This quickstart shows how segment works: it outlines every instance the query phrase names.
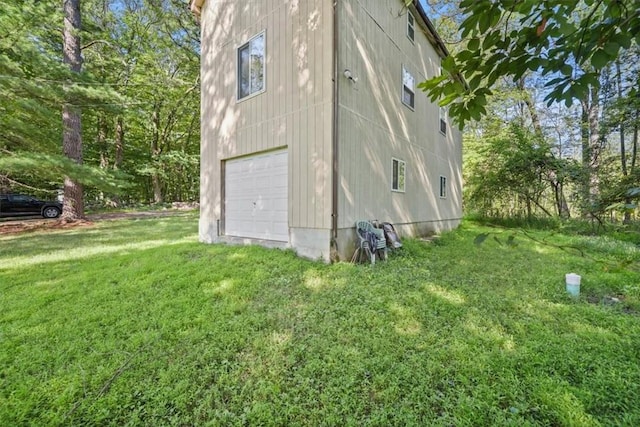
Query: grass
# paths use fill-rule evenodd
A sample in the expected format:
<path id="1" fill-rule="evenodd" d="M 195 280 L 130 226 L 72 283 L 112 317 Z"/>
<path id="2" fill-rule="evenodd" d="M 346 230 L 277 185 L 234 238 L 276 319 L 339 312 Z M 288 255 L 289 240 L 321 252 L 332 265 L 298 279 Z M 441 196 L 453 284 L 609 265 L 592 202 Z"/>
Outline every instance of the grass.
<path id="1" fill-rule="evenodd" d="M 467 223 L 433 243 L 406 239 L 404 248 L 376 266 L 343 264 L 328 265 L 300 259 L 289 251 L 197 243 L 197 218 L 192 214 L 169 218 L 99 222 L 94 228 L 0 236 L 0 425 L 152 425 L 444 425 L 537 425 L 640 425 L 640 274 L 627 267 L 640 260 L 637 246 L 607 238 L 569 236 L 538 230 L 527 231 L 535 240 L 519 235 L 513 247 L 488 239 L 479 247 L 472 242 L 478 233 L 498 233 L 501 241 L 513 231 Z M 582 275 L 582 294 L 577 300 L 567 296 L 564 287 L 564 274 L 572 271 Z M 620 260 L 630 260 L 623 269 Z"/>

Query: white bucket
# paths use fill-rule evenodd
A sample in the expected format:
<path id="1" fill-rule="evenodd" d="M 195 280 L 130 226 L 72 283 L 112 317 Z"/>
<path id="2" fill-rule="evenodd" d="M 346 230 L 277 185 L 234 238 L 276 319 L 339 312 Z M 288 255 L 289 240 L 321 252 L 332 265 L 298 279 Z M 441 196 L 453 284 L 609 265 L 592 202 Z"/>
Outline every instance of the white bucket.
<path id="1" fill-rule="evenodd" d="M 569 273 L 565 275 L 566 283 L 566 290 L 570 295 L 575 297 L 579 296 L 580 292 L 580 286 L 581 276 L 573 273 Z"/>

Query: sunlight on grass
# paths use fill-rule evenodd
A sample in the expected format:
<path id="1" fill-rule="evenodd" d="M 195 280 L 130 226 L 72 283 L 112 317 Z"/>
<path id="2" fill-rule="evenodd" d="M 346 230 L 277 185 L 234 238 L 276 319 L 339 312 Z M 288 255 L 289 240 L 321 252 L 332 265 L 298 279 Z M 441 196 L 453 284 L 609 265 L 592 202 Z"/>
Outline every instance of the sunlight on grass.
<path id="1" fill-rule="evenodd" d="M 0 269 L 18 268 L 37 265 L 39 264 L 78 260 L 98 255 L 130 253 L 134 251 L 138 251 L 172 245 L 197 241 L 197 237 L 190 236 L 181 239 L 171 240 L 151 240 L 120 245 L 110 245 L 84 246 L 32 256 L 23 256 L 4 258 L 0 259 Z"/>
<path id="2" fill-rule="evenodd" d="M 235 286 L 235 280 L 228 279 L 224 279 L 219 282 L 203 285 L 203 292 L 208 295 L 217 295 L 231 291 Z"/>
<path id="3" fill-rule="evenodd" d="M 458 293 L 444 288 L 434 284 L 430 283 L 424 285 L 424 289 L 429 293 L 435 296 L 444 300 L 449 303 L 456 305 L 460 305 L 465 304 L 466 301 L 464 296 Z"/>
<path id="4" fill-rule="evenodd" d="M 42 292 L 54 291 L 54 287 L 61 285 L 63 282 L 63 278 L 58 278 L 60 279 L 47 279 L 36 282 L 34 286 L 37 288 L 43 288 Z"/>
<path id="5" fill-rule="evenodd" d="M 322 277 L 317 270 L 312 269 L 305 272 L 304 277 L 304 286 L 313 291 L 318 292 L 330 286 L 334 286 L 334 283 L 330 283 L 326 277 Z"/>
<path id="6" fill-rule="evenodd" d="M 606 339 L 609 338 L 614 338 L 618 335 L 615 332 L 603 327 L 586 323 L 585 322 L 573 321 L 567 325 L 576 333 L 581 336 L 587 336 L 591 337 L 596 336 Z"/>
<path id="7" fill-rule="evenodd" d="M 274 331 L 271 335 L 270 339 L 272 343 L 279 347 L 284 345 L 291 341 L 292 337 L 292 335 L 291 331 L 283 332 L 278 332 Z"/>
<path id="8" fill-rule="evenodd" d="M 570 426 L 596 426 L 600 424 L 591 415 L 587 414 L 583 405 L 579 398 L 574 395 L 565 385 L 557 384 L 552 384 L 545 381 L 537 387 L 537 394 L 541 401 L 547 411 L 555 413 L 560 424 Z"/>
<path id="9" fill-rule="evenodd" d="M 396 332 L 402 335 L 414 336 L 420 334 L 422 330 L 422 325 L 415 317 L 411 310 L 398 304 L 393 303 L 390 310 L 395 314 L 396 318 L 394 325 Z"/>
<path id="10" fill-rule="evenodd" d="M 1 244 L 0 267 L 0 426 L 55 425 L 202 426 L 287 425 L 582 426 L 640 426 L 640 366 L 637 361 L 640 332 L 640 274 L 635 271 L 607 268 L 623 253 L 635 262 L 638 254 L 610 242 L 532 231 L 535 239 L 590 248 L 588 258 L 551 247 L 541 252 L 538 243 L 523 239 L 513 248 L 488 239 L 480 248 L 473 243 L 476 235 L 491 230 L 469 223 L 431 243 L 405 238 L 403 249 L 377 265 L 326 264 L 300 259 L 293 252 L 245 246 L 198 244 L 197 217 L 97 223 L 93 228 L 65 232 L 16 235 Z M 564 288 L 564 273 L 572 271 L 583 274 L 584 289 L 579 298 L 569 298 Z"/>
<path id="11" fill-rule="evenodd" d="M 499 348 L 508 352 L 513 352 L 516 347 L 513 337 L 506 333 L 503 328 L 493 322 L 474 313 L 469 313 L 464 323 L 464 327 L 467 332 L 476 336 L 488 344 Z"/>

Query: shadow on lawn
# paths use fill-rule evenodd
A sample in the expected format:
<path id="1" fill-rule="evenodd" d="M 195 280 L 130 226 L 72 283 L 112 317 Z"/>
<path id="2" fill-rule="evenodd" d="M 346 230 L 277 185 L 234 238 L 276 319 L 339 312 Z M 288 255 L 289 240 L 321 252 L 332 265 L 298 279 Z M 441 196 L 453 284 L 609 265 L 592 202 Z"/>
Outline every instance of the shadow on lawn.
<path id="1" fill-rule="evenodd" d="M 28 339 L 12 336 L 14 341 L 44 344 L 41 351 L 24 355 L 45 360 L 53 390 L 69 378 L 69 365 L 98 372 L 86 390 L 84 382 L 69 385 L 73 398 L 60 412 L 71 413 L 73 423 L 92 420 L 100 411 L 111 414 L 114 425 L 138 415 L 140 424 L 170 424 L 172 414 L 163 414 L 167 401 L 182 424 L 198 424 L 204 415 L 210 423 L 337 424 L 361 423 L 402 424 L 502 424 L 584 425 L 638 420 L 640 372 L 636 363 L 639 325 L 608 307 L 598 307 L 566 296 L 561 278 L 574 260 L 557 259 L 553 266 L 538 251 L 522 246 L 505 255 L 503 247 L 478 250 L 457 241 L 435 245 L 407 240 L 404 251 L 375 266 L 343 264 L 329 265 L 298 259 L 292 252 L 244 246 L 206 245 L 195 242 L 194 223 L 173 220 L 169 223 L 130 222 L 53 236 L 29 236 L 15 259 L 1 259 L 0 281 L 11 298 L 10 311 L 33 310 Z M 113 355 L 115 351 L 132 353 L 132 362 L 125 365 Z M 86 361 L 92 357 L 100 359 L 95 367 Z M 526 266 L 513 275 L 516 262 Z M 71 356 L 57 350 L 64 343 Z M 26 328 L 15 328 L 10 334 L 21 334 Z M 85 348 L 84 354 L 74 355 L 75 348 Z M 456 252 L 449 245 L 462 247 Z"/>
<path id="2" fill-rule="evenodd" d="M 59 261 L 67 259 L 81 258 L 101 253 L 116 253 L 127 248 L 134 251 L 137 245 L 139 248 L 152 247 L 179 241 L 196 240 L 197 222 L 192 218 L 181 218 L 178 219 L 106 221 L 95 224 L 92 228 L 75 229 L 60 231 L 58 230 L 34 234 L 30 233 L 5 236 L 2 239 L 2 245 L 10 249 L 0 256 L 0 269 L 11 268 L 21 265 L 32 265 L 46 262 Z"/>

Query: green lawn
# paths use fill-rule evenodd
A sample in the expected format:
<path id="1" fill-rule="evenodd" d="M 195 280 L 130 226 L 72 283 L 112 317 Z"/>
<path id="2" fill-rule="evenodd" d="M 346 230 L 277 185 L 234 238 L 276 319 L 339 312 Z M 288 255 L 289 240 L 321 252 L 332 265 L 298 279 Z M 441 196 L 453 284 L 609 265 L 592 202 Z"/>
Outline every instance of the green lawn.
<path id="1" fill-rule="evenodd" d="M 640 273 L 631 270 L 640 259 L 638 246 L 606 238 L 576 237 L 531 230 L 530 234 L 542 243 L 518 236 L 516 246 L 500 245 L 490 236 L 481 246 L 473 245 L 477 234 L 495 231 L 469 222 L 433 243 L 407 239 L 403 250 L 377 266 L 344 264 L 329 265 L 298 259 L 290 252 L 259 248 L 198 244 L 196 215 L 190 214 L 171 218 L 107 221 L 82 229 L 0 236 L 0 426 L 45 425 L 199 425 L 441 425 L 446 426 L 487 425 L 640 425 Z M 564 273 L 582 274 L 582 296 L 573 300 L 564 290 Z M 501 231 L 500 241 L 506 242 L 509 231 Z M 563 250 L 552 245 L 580 248 Z"/>

